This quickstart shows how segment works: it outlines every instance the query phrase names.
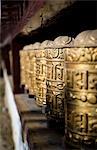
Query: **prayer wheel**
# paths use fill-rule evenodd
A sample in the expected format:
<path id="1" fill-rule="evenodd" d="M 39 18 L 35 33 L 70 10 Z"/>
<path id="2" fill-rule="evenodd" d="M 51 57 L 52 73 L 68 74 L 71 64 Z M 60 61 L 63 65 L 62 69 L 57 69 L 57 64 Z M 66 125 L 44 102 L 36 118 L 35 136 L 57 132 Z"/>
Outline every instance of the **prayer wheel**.
<path id="1" fill-rule="evenodd" d="M 28 45 L 23 48 L 24 59 L 23 62 L 24 66 L 24 70 L 25 84 L 25 92 L 28 92 L 28 94 L 31 88 L 32 78 L 32 77 L 31 74 L 32 76 L 31 69 L 33 66 L 31 66 L 31 61 L 33 58 L 34 57 L 31 58 L 31 54 L 33 57 L 32 53 L 33 53 L 33 48 L 32 44 L 30 45 Z"/>
<path id="2" fill-rule="evenodd" d="M 64 127 L 64 124 L 64 91 L 64 85 L 65 87 L 64 78 L 64 52 L 66 47 L 71 45 L 72 41 L 72 38 L 70 37 L 65 36 L 61 36 L 57 38 L 52 42 L 52 41 L 48 43 L 47 54 L 47 94 L 46 98 L 47 104 L 47 117 L 50 122 L 53 121 L 60 124 L 63 129 L 62 125 L 62 123 Z M 60 128 L 59 126 L 58 128 Z"/>
<path id="3" fill-rule="evenodd" d="M 29 55 L 30 67 L 30 83 L 29 81 L 30 85 L 29 92 L 30 95 L 34 95 L 36 97 L 37 92 L 35 91 L 37 90 L 36 85 L 36 50 L 39 49 L 40 44 L 41 43 L 37 42 L 35 43 L 34 43 L 31 51 L 29 51 Z"/>
<path id="4" fill-rule="evenodd" d="M 33 44 L 32 49 L 28 51 L 29 57 L 29 64 L 30 62 L 29 71 L 29 96 L 32 96 L 30 95 L 35 96 L 36 94 L 36 61 L 35 52 L 36 44 L 37 43 Z"/>
<path id="5" fill-rule="evenodd" d="M 20 82 L 21 86 L 23 89 L 23 91 L 26 84 L 25 75 L 25 63 L 24 63 L 26 59 L 26 52 L 22 50 L 19 51 L 20 59 Z"/>
<path id="6" fill-rule="evenodd" d="M 35 71 L 35 52 L 32 48 L 32 50 L 28 50 L 28 57 L 29 61 L 27 73 L 28 73 L 28 77 L 27 75 L 28 79 L 27 81 L 29 81 L 27 83 L 29 92 L 29 96 L 34 95 L 35 95 L 35 87 L 36 83 L 35 80 L 36 82 Z"/>
<path id="7" fill-rule="evenodd" d="M 97 148 L 97 30 L 93 31 L 85 31 L 81 33 L 75 38 L 74 43 L 74 47 L 70 48 L 67 48 L 65 52 L 65 63 L 64 67 L 65 79 L 65 85 L 66 83 L 65 90 L 65 141 L 75 147 L 77 147 L 89 145 L 93 146 Z"/>
<path id="8" fill-rule="evenodd" d="M 46 88 L 47 90 L 46 85 L 46 78 L 47 74 L 46 63 L 46 53 L 45 46 L 47 41 L 44 41 L 44 42 L 40 44 L 40 42 L 35 52 L 36 58 L 36 101 L 37 105 L 41 106 L 41 107 L 45 105 L 46 105 Z"/>

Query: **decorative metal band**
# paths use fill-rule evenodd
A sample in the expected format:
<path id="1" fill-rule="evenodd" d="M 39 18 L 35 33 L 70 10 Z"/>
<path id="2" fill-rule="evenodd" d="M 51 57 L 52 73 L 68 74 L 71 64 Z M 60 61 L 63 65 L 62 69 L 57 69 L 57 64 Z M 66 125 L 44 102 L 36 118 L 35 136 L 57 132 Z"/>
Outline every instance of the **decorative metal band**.
<path id="1" fill-rule="evenodd" d="M 47 94 L 46 98 L 47 102 L 47 114 L 48 118 L 55 119 L 55 120 L 59 120 L 64 118 L 64 89 L 63 91 L 64 87 L 64 73 L 63 69 L 64 67 L 63 68 L 64 62 L 64 49 L 48 49 L 47 52 Z"/>
<path id="2" fill-rule="evenodd" d="M 41 50 L 39 49 L 35 51 L 36 53 L 36 103 L 40 106 L 44 106 L 42 105 L 46 104 L 46 78 L 47 74 L 46 61 L 46 50 L 44 49 Z"/>
<path id="3" fill-rule="evenodd" d="M 79 62 L 77 63 L 82 62 L 89 62 L 87 63 L 92 62 L 97 62 L 97 48 L 67 48 L 66 50 L 65 61 L 74 62 Z"/>
<path id="4" fill-rule="evenodd" d="M 97 144 L 97 48 L 70 48 L 65 50 L 65 63 L 64 70 L 66 87 L 65 88 L 65 107 L 66 105 L 65 114 L 65 133 L 66 139 L 76 143 L 93 144 Z"/>

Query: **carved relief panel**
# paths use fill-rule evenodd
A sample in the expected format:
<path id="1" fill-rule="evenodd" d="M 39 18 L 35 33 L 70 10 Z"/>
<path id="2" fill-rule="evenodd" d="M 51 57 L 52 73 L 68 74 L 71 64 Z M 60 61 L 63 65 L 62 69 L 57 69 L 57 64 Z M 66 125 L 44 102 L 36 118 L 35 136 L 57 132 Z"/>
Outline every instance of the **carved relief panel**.
<path id="1" fill-rule="evenodd" d="M 46 103 L 46 78 L 47 74 L 46 61 L 46 50 L 44 49 L 37 49 L 36 52 L 36 103 L 41 106 L 45 105 Z"/>
<path id="2" fill-rule="evenodd" d="M 59 48 L 54 48 L 50 49 L 47 49 L 47 98 L 46 96 L 47 100 L 47 108 L 48 112 L 47 115 L 49 119 L 54 119 L 58 121 L 63 120 L 64 116 L 64 72 L 63 70 L 64 66 L 63 68 L 64 62 L 64 50 L 63 48 L 57 49 Z"/>

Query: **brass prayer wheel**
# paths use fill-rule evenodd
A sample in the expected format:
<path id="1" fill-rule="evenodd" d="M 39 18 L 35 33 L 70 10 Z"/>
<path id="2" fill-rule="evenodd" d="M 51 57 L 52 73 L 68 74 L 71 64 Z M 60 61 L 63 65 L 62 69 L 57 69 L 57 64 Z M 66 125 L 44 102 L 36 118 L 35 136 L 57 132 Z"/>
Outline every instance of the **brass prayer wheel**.
<path id="1" fill-rule="evenodd" d="M 36 62 L 35 51 L 33 48 L 33 50 L 29 52 L 30 66 L 30 73 L 29 71 L 30 75 L 30 79 L 29 86 L 30 84 L 29 89 L 29 93 L 30 95 L 34 95 L 35 97 L 36 93 Z"/>
<path id="2" fill-rule="evenodd" d="M 46 88 L 47 90 L 46 85 L 46 78 L 47 74 L 46 65 L 46 51 L 44 47 L 45 43 L 45 40 L 43 43 L 39 44 L 35 52 L 36 58 L 36 101 L 37 105 L 41 106 L 46 105 Z"/>
<path id="3" fill-rule="evenodd" d="M 30 45 L 28 45 L 23 48 L 23 53 L 25 57 L 23 58 L 25 58 L 23 62 L 23 63 L 25 67 L 24 66 L 25 70 L 24 68 L 25 83 L 25 91 L 28 91 L 29 92 L 31 88 L 32 78 L 31 73 L 32 75 L 31 71 L 32 71 L 31 67 L 32 68 L 31 64 L 31 60 L 33 60 L 33 57 L 32 58 L 31 55 L 33 56 L 33 54 L 32 54 L 33 52 L 33 48 L 32 44 Z"/>
<path id="4" fill-rule="evenodd" d="M 92 32 L 88 31 L 83 32 L 76 37 L 74 43 L 74 47 L 72 48 L 67 48 L 65 52 L 65 63 L 64 67 L 65 79 L 66 86 L 65 87 L 65 138 L 66 142 L 70 143 L 76 147 L 76 146 L 80 147 L 80 144 L 85 146 L 86 145 L 97 146 L 97 29 L 95 33 L 91 31 Z"/>
<path id="5" fill-rule="evenodd" d="M 19 51 L 20 59 L 20 83 L 22 87 L 24 87 L 26 83 L 25 76 L 25 63 L 24 63 L 26 59 L 26 52 L 22 50 Z"/>
<path id="6" fill-rule="evenodd" d="M 30 68 L 31 72 L 31 78 L 32 80 L 30 88 L 30 93 L 31 93 L 36 97 L 37 93 L 36 89 L 37 91 L 36 80 L 36 54 L 37 56 L 36 50 L 39 49 L 40 44 L 41 43 L 37 42 L 33 44 L 33 52 L 30 53 L 31 56 L 30 59 L 31 70 Z"/>
<path id="7" fill-rule="evenodd" d="M 72 42 L 72 38 L 65 36 L 61 36 L 57 38 L 52 42 L 52 41 L 48 43 L 47 54 L 47 94 L 46 98 L 47 104 L 47 117 L 49 121 L 51 120 L 56 122 L 64 124 L 64 92 L 64 85 L 65 87 L 64 78 L 64 55 L 65 47 L 70 45 Z M 62 125 L 61 126 L 63 129 Z"/>

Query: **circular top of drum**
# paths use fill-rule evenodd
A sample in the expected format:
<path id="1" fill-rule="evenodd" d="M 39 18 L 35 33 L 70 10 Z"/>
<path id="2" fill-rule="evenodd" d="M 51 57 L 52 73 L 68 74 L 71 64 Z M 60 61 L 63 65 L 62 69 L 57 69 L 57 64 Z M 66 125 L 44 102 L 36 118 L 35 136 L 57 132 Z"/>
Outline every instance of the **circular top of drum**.
<path id="1" fill-rule="evenodd" d="M 23 47 L 23 50 L 32 50 L 33 48 L 33 44 L 29 44 L 31 45 L 27 45 Z"/>
<path id="2" fill-rule="evenodd" d="M 41 48 L 58 48 L 71 47 L 73 46 L 73 41 L 75 40 L 71 37 L 65 36 L 61 36 L 57 37 L 54 41 L 48 40 L 43 41 L 41 44 Z"/>
<path id="3" fill-rule="evenodd" d="M 41 48 L 53 48 L 54 46 L 54 41 L 48 40 L 46 40 L 41 43 Z"/>
<path id="4" fill-rule="evenodd" d="M 34 49 L 39 49 L 41 45 L 41 43 L 39 42 L 37 42 L 33 44 L 33 49 L 36 50 Z"/>
<path id="5" fill-rule="evenodd" d="M 97 47 L 97 30 L 86 30 L 88 31 L 84 31 L 77 35 L 74 41 L 74 47 Z"/>
<path id="6" fill-rule="evenodd" d="M 57 37 L 54 41 L 54 47 L 57 48 L 71 47 L 73 46 L 74 40 L 72 37 L 66 36 L 61 36 Z"/>

